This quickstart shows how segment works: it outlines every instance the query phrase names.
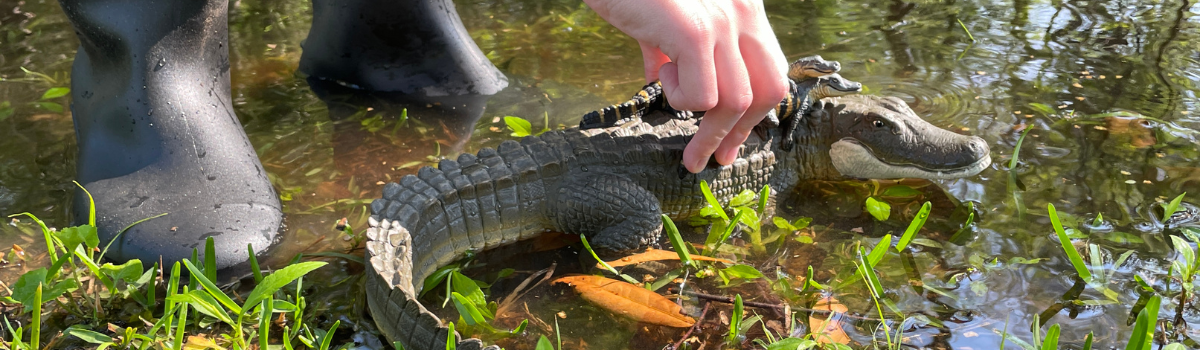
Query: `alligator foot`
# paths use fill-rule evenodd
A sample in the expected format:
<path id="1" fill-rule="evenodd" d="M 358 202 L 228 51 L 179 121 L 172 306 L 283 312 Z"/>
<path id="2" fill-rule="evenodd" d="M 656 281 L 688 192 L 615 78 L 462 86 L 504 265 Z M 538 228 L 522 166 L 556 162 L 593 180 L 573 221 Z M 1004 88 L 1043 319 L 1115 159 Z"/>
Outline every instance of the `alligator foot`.
<path id="1" fill-rule="evenodd" d="M 588 236 L 591 247 L 600 252 L 611 253 L 627 252 L 644 248 L 656 241 L 662 231 L 661 210 L 657 198 L 649 191 L 622 175 L 607 173 L 583 174 L 573 173 L 567 175 L 566 180 L 557 191 L 557 205 L 552 210 L 556 226 L 563 232 L 574 234 L 583 234 Z"/>

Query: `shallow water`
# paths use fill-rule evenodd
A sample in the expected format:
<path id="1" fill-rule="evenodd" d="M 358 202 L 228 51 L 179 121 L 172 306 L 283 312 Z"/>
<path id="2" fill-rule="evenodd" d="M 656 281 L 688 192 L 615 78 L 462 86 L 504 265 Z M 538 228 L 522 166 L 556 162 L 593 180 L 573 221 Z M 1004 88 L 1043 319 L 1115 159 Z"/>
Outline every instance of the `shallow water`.
<path id="1" fill-rule="evenodd" d="M 910 345 L 942 348 L 996 349 L 1004 324 L 1017 338 L 1028 340 L 1033 316 L 1055 307 L 1074 284 L 1074 272 L 1051 231 L 1045 207 L 1053 203 L 1069 226 L 1080 227 L 1100 213 L 1116 229 L 1087 236 L 1105 263 L 1092 269 L 1106 277 L 1118 300 L 1066 306 L 1045 315 L 1063 327 L 1063 341 L 1078 346 L 1088 331 L 1095 331 L 1102 347 L 1123 345 L 1129 331 L 1126 321 L 1138 297 L 1132 276 L 1139 275 L 1160 290 L 1180 288 L 1166 276 L 1172 256 L 1156 204 L 1187 191 L 1185 202 L 1200 203 L 1200 120 L 1197 99 L 1200 65 L 1197 7 L 1189 2 L 1123 1 L 1086 2 L 976 1 L 934 2 L 805 0 L 766 2 L 771 21 L 789 59 L 815 54 L 843 63 L 843 76 L 866 84 L 868 93 L 899 96 L 933 124 L 985 138 L 993 150 L 994 166 L 977 176 L 926 188 L 925 198 L 935 201 L 934 216 L 923 235 L 941 242 L 940 247 L 921 247 L 907 271 L 894 253 L 879 269 L 889 297 L 902 313 L 940 320 L 942 325 L 906 328 Z M 434 160 L 511 139 L 498 117 L 516 114 L 541 127 L 544 114 L 552 125 L 571 125 L 584 113 L 624 99 L 643 85 L 638 44 L 609 26 L 578 1 L 457 1 L 464 22 L 487 56 L 510 76 L 510 88 L 489 100 L 479 120 L 419 104 L 406 106 L 381 95 L 364 100 L 322 99 L 295 70 L 312 13 L 307 1 L 244 1 L 232 4 L 230 35 L 235 108 L 283 199 L 288 231 L 273 256 L 278 264 L 301 252 L 350 251 L 354 242 L 333 229 L 334 222 L 346 216 L 353 227 L 364 228 L 363 209 L 383 184 Z M 59 227 L 67 226 L 75 144 L 70 116 L 37 101 L 50 87 L 67 86 L 76 40 L 55 1 L 3 1 L 0 7 L 0 99 L 11 111 L 0 106 L 0 215 L 28 211 Z M 858 242 L 870 247 L 886 232 L 901 230 L 914 210 L 914 200 L 896 200 L 892 222 L 875 225 L 859 205 L 871 189 L 867 185 L 820 184 L 801 190 L 791 214 L 823 218 L 816 246 L 827 253 L 818 263 L 833 278 L 845 278 L 853 268 L 851 247 Z M 606 319 L 603 313 L 553 292 L 552 303 L 529 302 L 532 312 L 549 321 L 557 311 L 566 311 L 563 332 L 597 348 L 625 348 L 646 340 L 677 337 Z M 45 245 L 23 225 L 0 225 L 0 247 L 21 246 L 31 258 L 0 266 L 0 281 L 11 283 L 20 273 L 40 266 Z M 851 284 L 835 292 L 854 314 L 873 313 L 863 288 Z M 978 213 L 962 244 L 945 243 L 963 221 L 961 202 L 973 202 Z M 1015 186 L 1010 186 L 1008 163 L 1021 131 L 1033 127 L 1020 152 Z M 326 299 L 360 295 L 353 282 L 320 289 Z M 870 341 L 872 326 L 864 323 L 849 331 L 856 340 Z M 1165 300 L 1161 320 L 1175 318 L 1176 301 Z M 1107 300 L 1094 288 L 1085 288 L 1081 300 Z M 1194 328 L 1199 321 L 1193 304 L 1182 317 Z M 908 286 L 914 277 L 945 295 Z M 343 260 L 340 271 L 355 273 L 362 267 Z M 407 106 L 410 120 L 397 128 L 397 116 Z M 29 80 L 22 67 L 48 76 Z M 1111 263 L 1127 251 L 1134 251 L 1121 265 Z M 67 96 L 43 101 L 67 106 Z M 595 333 L 596 326 L 627 329 Z"/>

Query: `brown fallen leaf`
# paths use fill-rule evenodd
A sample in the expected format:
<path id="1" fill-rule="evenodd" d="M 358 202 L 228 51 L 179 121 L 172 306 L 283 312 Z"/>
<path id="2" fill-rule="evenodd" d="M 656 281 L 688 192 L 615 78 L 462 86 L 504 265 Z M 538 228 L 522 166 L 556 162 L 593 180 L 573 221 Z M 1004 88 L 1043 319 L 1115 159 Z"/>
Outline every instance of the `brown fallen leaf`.
<path id="1" fill-rule="evenodd" d="M 679 260 L 679 256 L 675 251 L 671 251 L 658 249 L 648 249 L 647 251 L 629 256 L 613 261 L 606 262 L 611 266 L 615 267 L 639 264 L 640 263 L 650 261 L 673 260 Z M 731 264 L 734 262 L 728 260 L 698 255 L 691 255 L 693 260 L 713 261 Z M 597 268 L 604 268 L 601 264 L 597 263 Z"/>
<path id="2" fill-rule="evenodd" d="M 213 340 L 206 338 L 202 336 L 188 336 L 187 341 L 183 346 L 183 350 L 203 350 L 207 349 L 220 350 L 226 350 L 226 349 L 216 344 Z"/>
<path id="3" fill-rule="evenodd" d="M 810 327 L 814 336 L 814 340 L 823 344 L 834 343 L 847 344 L 851 341 L 842 326 L 840 314 L 847 312 L 848 308 L 840 303 L 836 298 L 831 297 L 827 297 L 818 301 L 812 308 L 816 310 L 826 310 L 833 311 L 822 320 L 817 313 L 809 317 Z"/>
<path id="4" fill-rule="evenodd" d="M 680 306 L 659 294 L 626 282 L 592 275 L 563 276 L 553 282 L 570 284 L 584 299 L 610 311 L 631 318 L 640 322 L 677 328 L 692 327 L 696 320 L 680 313 Z"/>

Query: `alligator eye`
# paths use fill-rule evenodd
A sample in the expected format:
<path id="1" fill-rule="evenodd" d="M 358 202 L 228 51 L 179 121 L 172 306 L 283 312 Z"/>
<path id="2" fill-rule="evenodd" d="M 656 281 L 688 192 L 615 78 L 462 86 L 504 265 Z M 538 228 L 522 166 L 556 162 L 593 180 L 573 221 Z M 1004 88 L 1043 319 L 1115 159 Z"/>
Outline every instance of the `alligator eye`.
<path id="1" fill-rule="evenodd" d="M 881 128 L 885 126 L 885 125 L 882 121 L 878 120 L 875 120 L 873 123 L 874 126 L 878 128 Z"/>

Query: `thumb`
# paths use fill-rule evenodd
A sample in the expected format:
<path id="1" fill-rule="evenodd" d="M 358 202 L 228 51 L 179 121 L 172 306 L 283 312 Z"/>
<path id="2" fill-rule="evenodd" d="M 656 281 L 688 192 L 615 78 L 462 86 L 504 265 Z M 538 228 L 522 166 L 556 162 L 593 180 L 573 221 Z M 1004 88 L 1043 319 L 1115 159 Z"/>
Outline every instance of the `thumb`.
<path id="1" fill-rule="evenodd" d="M 647 83 L 659 80 L 659 70 L 662 65 L 671 61 L 669 57 L 664 54 L 658 47 L 647 43 L 643 41 L 638 41 L 642 52 L 644 63 L 644 72 Z"/>

